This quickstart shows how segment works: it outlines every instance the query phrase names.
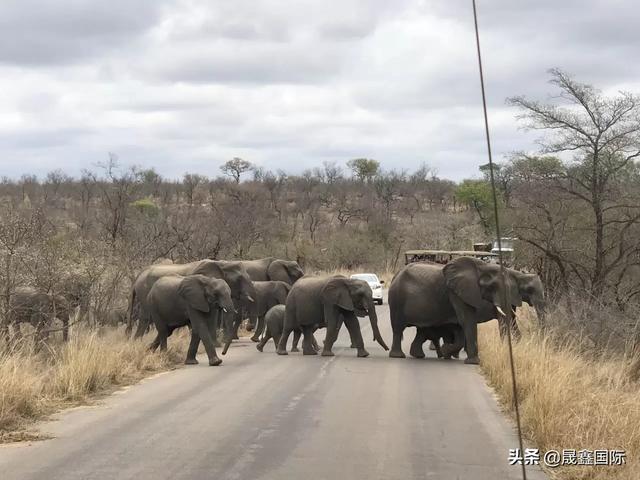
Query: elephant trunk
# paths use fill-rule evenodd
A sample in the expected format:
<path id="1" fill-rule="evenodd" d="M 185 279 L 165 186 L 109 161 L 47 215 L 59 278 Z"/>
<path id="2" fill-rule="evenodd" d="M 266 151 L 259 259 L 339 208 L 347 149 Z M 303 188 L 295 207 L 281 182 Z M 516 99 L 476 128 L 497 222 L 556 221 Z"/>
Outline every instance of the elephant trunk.
<path id="1" fill-rule="evenodd" d="M 383 339 L 379 330 L 378 323 L 377 315 L 376 313 L 375 306 L 372 299 L 371 299 L 368 306 L 368 314 L 370 321 L 373 333 L 373 339 L 386 351 L 390 350 Z"/>

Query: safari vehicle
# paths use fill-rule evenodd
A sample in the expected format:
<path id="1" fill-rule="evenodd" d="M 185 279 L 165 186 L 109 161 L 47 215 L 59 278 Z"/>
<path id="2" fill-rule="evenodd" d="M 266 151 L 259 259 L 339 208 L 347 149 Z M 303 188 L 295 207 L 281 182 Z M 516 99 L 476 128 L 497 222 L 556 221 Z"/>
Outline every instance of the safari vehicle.
<path id="1" fill-rule="evenodd" d="M 462 256 L 468 256 L 478 258 L 486 262 L 492 262 L 496 263 L 498 259 L 498 254 L 493 252 L 481 251 L 457 251 L 435 250 L 412 250 L 404 252 L 405 260 L 405 265 L 417 262 L 429 262 L 441 264 L 446 264 L 453 259 Z"/>

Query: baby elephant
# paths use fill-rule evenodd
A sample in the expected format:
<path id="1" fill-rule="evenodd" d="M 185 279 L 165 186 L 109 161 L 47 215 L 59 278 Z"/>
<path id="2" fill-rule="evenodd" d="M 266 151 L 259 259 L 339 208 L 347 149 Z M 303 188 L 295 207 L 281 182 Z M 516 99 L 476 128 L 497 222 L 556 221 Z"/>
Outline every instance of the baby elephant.
<path id="1" fill-rule="evenodd" d="M 458 358 L 459 352 L 464 346 L 464 333 L 461 326 L 457 324 L 450 323 L 431 327 L 421 327 L 417 328 L 416 336 L 411 346 L 410 355 L 415 358 L 424 358 L 425 356 L 422 346 L 425 341 L 430 340 L 435 347 L 438 358 L 450 359 L 452 357 Z M 440 339 L 443 338 L 443 345 L 440 347 Z"/>
<path id="2" fill-rule="evenodd" d="M 217 355 L 214 344 L 216 339 L 216 332 L 222 312 L 235 312 L 230 289 L 225 280 L 209 278 L 203 275 L 195 275 L 183 276 L 176 275 L 159 278 L 148 293 L 147 301 L 152 319 L 157 329 L 157 336 L 150 346 L 153 351 L 159 346 L 164 351 L 167 346 L 167 338 L 177 328 L 187 325 L 191 325 L 191 339 L 185 364 L 197 364 L 196 354 L 201 339 L 204 344 L 209 360 L 209 365 L 216 366 L 223 362 Z"/>
<path id="3" fill-rule="evenodd" d="M 265 315 L 266 330 L 261 341 L 255 346 L 261 353 L 269 339 L 273 338 L 276 348 L 283 330 L 285 314 L 285 305 L 276 305 L 269 309 Z M 297 346 L 301 335 L 301 330 L 294 330 L 294 334 L 293 343 L 291 351 L 295 352 L 299 351 Z M 313 337 L 312 339 L 312 344 L 314 349 L 318 352 L 319 346 Z"/>

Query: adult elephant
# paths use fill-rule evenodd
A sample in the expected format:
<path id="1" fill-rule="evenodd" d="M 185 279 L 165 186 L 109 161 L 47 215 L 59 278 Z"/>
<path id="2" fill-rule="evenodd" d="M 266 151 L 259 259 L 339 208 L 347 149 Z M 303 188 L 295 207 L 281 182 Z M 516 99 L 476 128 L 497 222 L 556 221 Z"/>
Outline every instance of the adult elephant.
<path id="1" fill-rule="evenodd" d="M 255 330 L 251 340 L 255 342 L 259 342 L 265 326 L 265 316 L 269 309 L 277 305 L 285 305 L 287 297 L 290 291 L 291 287 L 288 283 L 281 281 L 254 281 L 253 284 L 256 292 L 255 301 L 249 308 L 249 320 L 247 330 L 252 331 L 255 327 Z"/>
<path id="2" fill-rule="evenodd" d="M 500 281 L 500 266 L 469 257 L 460 257 L 444 265 L 421 263 L 409 264 L 396 274 L 389 289 L 389 301 L 393 339 L 390 357 L 405 358 L 401 346 L 401 342 L 404 329 L 409 326 L 422 327 L 435 327 L 449 323 L 457 323 L 462 326 L 465 338 L 467 355 L 466 364 L 479 364 L 477 340 L 477 324 L 505 315 L 511 315 L 512 309 L 522 304 L 516 283 L 510 275 L 505 276 L 504 283 Z M 502 303 L 506 297 L 506 304 Z"/>
<path id="3" fill-rule="evenodd" d="M 193 275 L 203 275 L 208 278 L 224 280 L 230 288 L 232 299 L 237 309 L 254 302 L 255 289 L 246 271 L 240 262 L 232 261 L 219 261 L 206 259 L 185 264 L 161 265 L 153 265 L 144 270 L 137 278 L 133 286 L 129 303 L 129 323 L 128 330 L 131 330 L 134 320 L 134 312 L 138 310 L 138 327 L 135 334 L 135 338 L 141 337 L 145 332 L 150 322 L 150 318 L 146 302 L 147 296 L 157 280 L 165 276 L 176 275 L 186 276 Z"/>
<path id="4" fill-rule="evenodd" d="M 198 347 L 201 339 L 205 347 L 209 360 L 209 365 L 216 366 L 223 362 L 217 355 L 215 348 L 216 333 L 220 315 L 225 312 L 234 310 L 230 288 L 224 280 L 211 278 L 200 274 L 186 276 L 173 275 L 160 278 L 154 283 L 147 297 L 147 304 L 149 312 L 157 331 L 157 336 L 151 344 L 149 349 L 154 350 L 159 347 L 165 351 L 167 347 L 167 339 L 175 329 L 187 325 L 191 325 L 191 339 L 185 362 L 187 364 L 197 364 L 196 356 Z"/>
<path id="5" fill-rule="evenodd" d="M 540 278 L 537 274 L 526 273 L 506 267 L 505 271 L 513 280 L 516 284 L 521 301 L 529 305 L 534 308 L 538 317 L 540 324 L 544 325 L 546 306 L 545 293 L 543 284 Z M 516 311 L 513 307 L 513 314 L 509 323 L 504 318 L 499 318 L 500 333 L 503 338 L 507 332 L 507 326 L 510 326 L 512 334 L 519 336 L 519 328 L 516 319 Z M 436 340 L 431 342 L 430 349 L 435 351 L 439 346 Z M 414 348 L 414 343 L 411 347 Z"/>
<path id="6" fill-rule="evenodd" d="M 261 259 L 242 261 L 240 262 L 247 272 L 252 281 L 282 281 L 292 285 L 305 274 L 299 264 L 295 261 L 284 260 L 271 257 Z"/>
<path id="7" fill-rule="evenodd" d="M 35 328 L 36 334 L 36 340 L 41 340 L 46 334 L 45 328 L 50 326 L 54 318 L 60 319 L 63 324 L 62 332 L 64 341 L 68 340 L 69 317 L 71 312 L 71 307 L 70 303 L 64 296 L 56 294 L 46 293 L 32 287 L 20 287 L 11 295 L 9 304 L 11 322 L 14 330 L 14 336 L 18 337 L 21 336 L 21 323 L 29 323 Z"/>
<path id="8" fill-rule="evenodd" d="M 379 331 L 376 312 L 371 289 L 367 282 L 342 276 L 331 276 L 329 277 L 305 277 L 295 283 L 287 299 L 284 328 L 279 340 L 277 351 L 278 355 L 287 355 L 286 346 L 290 332 L 301 328 L 303 335 L 303 355 L 313 355 L 317 354 L 312 345 L 312 338 L 315 328 L 327 328 L 326 335 L 322 352 L 322 356 L 333 356 L 332 348 L 343 321 L 350 334 L 352 344 L 357 350 L 358 357 L 365 357 L 369 355 L 365 348 L 357 316 L 369 315 L 374 338 L 385 350 L 389 350 Z"/>

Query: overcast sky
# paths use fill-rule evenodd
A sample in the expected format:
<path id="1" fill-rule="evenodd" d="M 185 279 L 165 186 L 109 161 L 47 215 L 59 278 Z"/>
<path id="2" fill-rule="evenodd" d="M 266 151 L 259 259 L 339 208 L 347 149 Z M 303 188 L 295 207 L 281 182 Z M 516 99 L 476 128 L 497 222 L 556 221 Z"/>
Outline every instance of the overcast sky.
<path id="1" fill-rule="evenodd" d="M 471 0 L 312 0 L 130 0 L 126 1 L 46 0 L 1 0 L 0 13 L 0 174 L 15 177 L 26 172 L 41 175 L 58 168 L 75 175 L 116 153 L 122 164 L 154 168 L 162 175 L 175 178 L 188 171 L 217 176 L 221 163 L 237 155 L 263 167 L 298 173 L 328 161 L 342 163 L 355 156 L 379 159 L 385 169 L 414 169 L 424 161 L 436 168 L 441 176 L 456 179 L 477 175 L 477 165 L 486 163 Z M 498 159 L 510 151 L 534 149 L 534 136 L 517 129 L 513 109 L 505 105 L 504 98 L 521 93 L 544 100 L 550 92 L 547 68 L 559 67 L 608 92 L 623 89 L 640 92 L 640 9 L 634 0 L 539 0 L 532 2 L 505 0 L 478 0 L 494 150 Z"/>

